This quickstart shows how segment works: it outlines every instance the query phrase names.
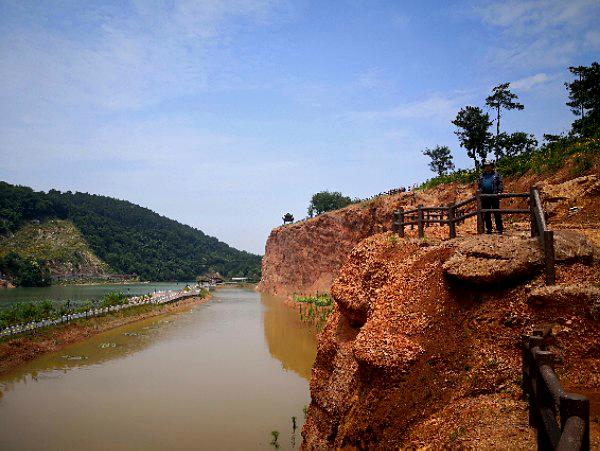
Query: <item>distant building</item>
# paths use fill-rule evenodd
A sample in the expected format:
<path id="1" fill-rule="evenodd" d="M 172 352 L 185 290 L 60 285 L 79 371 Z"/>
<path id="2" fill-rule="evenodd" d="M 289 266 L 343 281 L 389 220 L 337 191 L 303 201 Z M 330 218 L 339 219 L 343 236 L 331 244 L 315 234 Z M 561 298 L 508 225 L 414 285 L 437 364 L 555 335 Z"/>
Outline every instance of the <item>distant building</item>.
<path id="1" fill-rule="evenodd" d="M 248 278 L 246 277 L 234 277 L 230 279 L 232 280 L 230 281 L 234 282 L 239 283 L 247 282 Z"/>
<path id="2" fill-rule="evenodd" d="M 198 277 L 197 278 L 197 282 L 202 284 L 203 283 L 214 285 L 222 284 L 224 282 L 224 278 L 218 272 L 212 271 L 210 271 Z"/>

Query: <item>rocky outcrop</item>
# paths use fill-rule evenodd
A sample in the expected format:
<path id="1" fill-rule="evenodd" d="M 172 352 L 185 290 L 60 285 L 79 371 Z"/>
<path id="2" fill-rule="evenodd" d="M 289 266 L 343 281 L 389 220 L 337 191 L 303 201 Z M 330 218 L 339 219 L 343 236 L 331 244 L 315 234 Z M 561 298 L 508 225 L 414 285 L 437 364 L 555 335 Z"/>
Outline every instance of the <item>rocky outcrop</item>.
<path id="1" fill-rule="evenodd" d="M 544 265 L 544 256 L 537 238 L 531 238 L 525 233 L 512 235 L 480 235 L 461 240 L 456 245 L 456 254 L 442 266 L 449 277 L 462 282 L 480 285 L 498 285 L 521 280 L 531 276 Z M 555 261 L 561 263 L 569 263 L 578 262 L 590 264 L 593 258 L 593 245 L 585 236 L 574 231 L 556 231 L 555 236 Z"/>
<path id="2" fill-rule="evenodd" d="M 575 310 L 578 314 L 583 315 L 588 314 L 594 318 L 600 319 L 600 290 L 599 286 L 578 284 L 576 285 L 561 285 L 537 287 L 529 292 L 527 300 L 533 307 L 542 308 L 549 310 L 566 312 Z"/>
<path id="3" fill-rule="evenodd" d="M 15 286 L 8 280 L 1 278 L 0 279 L 0 288 L 14 288 Z"/>
<path id="4" fill-rule="evenodd" d="M 528 283 L 495 290 L 453 282 L 447 277 L 448 263 L 459 257 L 505 262 L 503 268 L 537 263 L 539 253 L 535 242 L 525 236 L 511 237 L 474 236 L 438 243 L 426 243 L 412 239 L 398 239 L 390 232 L 367 237 L 350 253 L 331 289 L 336 308 L 319 338 L 317 357 L 311 380 L 311 402 L 303 432 L 303 449 L 389 449 L 426 446 L 435 443 L 435 448 L 461 448 L 486 443 L 491 447 L 504 446 L 508 449 L 529 449 L 535 446 L 533 435 L 527 425 L 527 416 L 519 385 L 520 365 L 519 341 L 521 334 L 539 324 L 552 324 L 556 331 L 556 350 L 562 360 L 561 379 L 565 385 L 582 384 L 596 388 L 600 382 L 593 374 L 600 365 L 600 355 L 589 351 L 600 347 L 600 323 L 589 313 L 595 294 L 583 288 L 600 283 L 600 264 L 592 262 L 582 270 L 582 262 L 560 264 L 559 281 L 578 280 L 560 289 L 543 289 L 541 278 L 533 272 Z M 557 309 L 538 308 L 536 299 L 564 299 Z M 591 296 L 585 309 L 568 304 L 568 299 L 580 299 L 583 294 Z"/>
<path id="5" fill-rule="evenodd" d="M 354 247 L 364 239 L 373 235 L 390 229 L 393 211 L 402 206 L 410 208 L 420 204 L 428 206 L 443 205 L 465 199 L 473 194 L 474 186 L 454 183 L 427 190 L 382 197 L 321 215 L 315 218 L 276 228 L 270 233 L 262 262 L 262 279 L 258 290 L 277 295 L 289 295 L 295 293 L 313 293 L 319 291 L 329 291 L 332 283 Z M 590 242 L 600 249 L 600 232 L 594 225 L 600 222 L 600 177 L 597 172 L 581 177 L 573 178 L 567 167 L 543 180 L 532 174 L 506 181 L 506 191 L 527 192 L 533 184 L 539 187 L 551 227 L 555 230 L 557 261 L 579 260 L 584 253 L 590 261 L 593 253 Z M 506 280 L 528 276 L 535 272 L 539 261 L 518 260 L 516 268 L 507 268 L 505 259 L 477 259 L 472 253 L 466 260 L 476 278 L 490 270 L 496 271 L 499 279 Z M 447 227 L 431 227 L 425 230 L 428 241 L 447 236 Z M 522 217 L 519 222 L 512 222 L 512 218 L 507 228 L 511 234 L 515 231 L 527 232 L 529 228 L 528 222 Z M 471 218 L 459 227 L 459 235 L 473 234 L 475 230 L 475 219 Z M 512 199 L 503 201 L 503 206 L 507 208 L 525 208 L 526 202 Z M 528 247 L 528 254 L 533 253 L 534 242 L 524 244 Z M 415 237 L 416 230 L 407 229 L 407 236 Z M 575 230 L 582 233 L 574 234 L 561 228 Z M 457 278 L 468 277 L 457 273 Z M 450 275 L 455 271 L 448 268 Z M 576 249 L 580 245 L 586 248 Z"/>
<path id="6" fill-rule="evenodd" d="M 457 253 L 442 266 L 448 276 L 457 280 L 473 284 L 486 285 L 493 285 L 521 279 L 530 276 L 541 267 L 543 257 L 537 239 L 521 236 L 506 236 L 480 235 L 457 243 Z"/>

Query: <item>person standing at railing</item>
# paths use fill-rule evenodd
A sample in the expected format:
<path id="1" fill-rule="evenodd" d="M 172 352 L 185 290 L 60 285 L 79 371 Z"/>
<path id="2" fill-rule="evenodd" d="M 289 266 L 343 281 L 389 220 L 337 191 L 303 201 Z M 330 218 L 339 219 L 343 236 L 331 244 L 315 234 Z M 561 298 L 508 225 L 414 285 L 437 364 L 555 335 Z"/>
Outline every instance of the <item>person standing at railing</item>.
<path id="1" fill-rule="evenodd" d="M 501 175 L 495 170 L 495 166 L 493 161 L 484 160 L 482 164 L 483 171 L 478 180 L 478 190 L 483 194 L 500 194 L 503 190 L 503 180 Z M 497 197 L 484 197 L 481 199 L 482 209 L 500 209 L 500 199 Z M 499 234 L 503 234 L 503 224 L 501 214 L 498 212 L 494 212 L 494 217 L 496 229 Z M 487 211 L 484 215 L 484 220 L 487 234 L 492 234 L 492 226 L 491 213 Z"/>

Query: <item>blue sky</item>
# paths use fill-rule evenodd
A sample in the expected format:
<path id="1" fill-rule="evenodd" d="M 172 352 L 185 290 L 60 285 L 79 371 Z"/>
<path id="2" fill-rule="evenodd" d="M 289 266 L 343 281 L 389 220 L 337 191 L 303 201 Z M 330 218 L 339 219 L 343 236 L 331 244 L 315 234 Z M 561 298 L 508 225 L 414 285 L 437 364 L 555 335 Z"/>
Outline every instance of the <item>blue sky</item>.
<path id="1" fill-rule="evenodd" d="M 494 84 L 510 81 L 526 110 L 506 113 L 502 128 L 531 132 L 538 136 L 566 131 L 574 118 L 565 104 L 569 65 L 591 64 L 600 55 L 600 4 L 597 0 L 457 1 L 332 1 L 218 0 L 44 1 L 0 0 L 0 179 L 42 190 L 54 189 L 89 192 L 126 199 L 200 229 L 239 248 L 262 254 L 267 235 L 287 211 L 304 218 L 311 194 L 327 188 L 355 197 L 364 197 L 393 188 L 423 181 L 431 176 L 421 149 L 437 145 L 450 145 L 458 166 L 469 166 L 449 123 L 463 105 L 482 105 Z"/>

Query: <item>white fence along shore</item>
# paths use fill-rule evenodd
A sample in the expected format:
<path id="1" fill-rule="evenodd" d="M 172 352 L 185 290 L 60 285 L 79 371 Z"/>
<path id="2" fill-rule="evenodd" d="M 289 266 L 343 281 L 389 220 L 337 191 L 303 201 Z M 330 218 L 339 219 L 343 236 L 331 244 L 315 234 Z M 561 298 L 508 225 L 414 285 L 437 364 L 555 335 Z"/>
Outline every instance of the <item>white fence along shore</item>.
<path id="1" fill-rule="evenodd" d="M 53 326 L 79 319 L 95 317 L 122 310 L 138 306 L 152 304 L 159 305 L 174 302 L 182 299 L 199 295 L 203 290 L 207 290 L 208 286 L 203 288 L 177 291 L 172 290 L 168 291 L 158 292 L 148 297 L 145 295 L 130 298 L 128 303 L 114 306 L 99 308 L 92 308 L 83 312 L 67 314 L 57 318 L 52 318 L 34 322 L 14 325 L 0 330 L 0 338 L 47 327 Z"/>

